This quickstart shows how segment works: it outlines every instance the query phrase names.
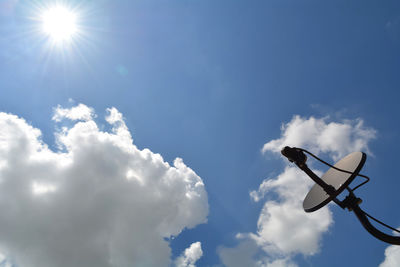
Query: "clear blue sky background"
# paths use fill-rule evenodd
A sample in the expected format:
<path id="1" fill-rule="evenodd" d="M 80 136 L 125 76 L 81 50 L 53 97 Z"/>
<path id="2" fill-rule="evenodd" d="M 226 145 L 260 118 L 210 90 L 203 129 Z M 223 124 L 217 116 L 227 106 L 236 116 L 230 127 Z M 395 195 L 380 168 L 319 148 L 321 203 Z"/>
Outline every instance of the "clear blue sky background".
<path id="1" fill-rule="evenodd" d="M 170 163 L 178 155 L 204 180 L 209 197 L 210 211 L 208 223 L 184 232 L 171 242 L 173 253 L 177 255 L 192 242 L 202 241 L 204 255 L 198 262 L 198 266 L 208 266 L 220 263 L 216 250 L 219 245 L 234 246 L 237 242 L 233 236 L 239 232 L 254 232 L 262 203 L 251 203 L 249 195 L 269 174 L 282 172 L 283 165 L 281 159 L 262 155 L 259 151 L 268 140 L 279 138 L 281 122 L 289 122 L 293 115 L 356 119 L 363 118 L 367 126 L 377 129 L 378 135 L 370 147 L 375 157 L 369 157 L 364 172 L 371 176 L 372 182 L 360 192 L 366 210 L 396 226 L 400 225 L 397 164 L 399 145 L 400 25 L 400 3 L 396 1 L 291 1 L 284 0 L 252 1 L 195 0 L 185 1 L 136 1 L 120 0 L 82 1 L 81 8 L 87 12 L 83 23 L 88 37 L 77 42 L 75 49 L 64 51 L 45 51 L 43 37 L 32 31 L 32 1 L 2 0 L 0 14 L 0 110 L 21 116 L 43 131 L 44 142 L 54 144 L 54 124 L 51 120 L 53 108 L 59 104 L 68 106 L 68 99 L 93 107 L 102 118 L 106 107 L 114 106 L 123 113 L 136 145 L 141 149 L 147 147 L 160 154 Z M 321 252 L 309 258 L 295 257 L 300 266 L 377 266 L 383 259 L 386 245 L 370 237 L 361 227 L 353 215 L 333 207 L 334 225 L 324 237 Z M 7 2 L 12 3 L 12 9 L 5 8 Z"/>

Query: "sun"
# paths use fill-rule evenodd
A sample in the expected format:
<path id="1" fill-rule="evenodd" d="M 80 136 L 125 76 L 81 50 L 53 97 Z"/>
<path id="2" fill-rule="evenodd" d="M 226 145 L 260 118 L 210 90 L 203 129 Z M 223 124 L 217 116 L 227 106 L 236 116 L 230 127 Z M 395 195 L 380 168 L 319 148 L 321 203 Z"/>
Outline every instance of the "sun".
<path id="1" fill-rule="evenodd" d="M 54 41 L 58 43 L 61 42 L 66 42 L 70 41 L 77 32 L 77 14 L 71 10 L 63 6 L 55 6 L 47 9 L 43 11 L 41 18 L 43 32 Z"/>

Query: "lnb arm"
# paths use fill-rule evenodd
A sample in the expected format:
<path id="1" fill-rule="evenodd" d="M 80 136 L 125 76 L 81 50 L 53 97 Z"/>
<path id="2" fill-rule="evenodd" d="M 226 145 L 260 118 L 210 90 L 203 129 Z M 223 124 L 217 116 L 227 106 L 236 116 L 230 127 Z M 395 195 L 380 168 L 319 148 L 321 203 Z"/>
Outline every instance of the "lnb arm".
<path id="1" fill-rule="evenodd" d="M 306 155 L 304 153 L 301 149 L 295 147 L 291 147 L 285 146 L 281 151 L 282 155 L 286 157 L 287 157 L 290 162 L 293 162 L 302 170 L 316 183 L 323 188 L 326 193 L 333 196 L 336 190 L 333 186 L 326 183 L 319 177 L 310 169 L 308 167 L 306 163 L 307 159 Z"/>

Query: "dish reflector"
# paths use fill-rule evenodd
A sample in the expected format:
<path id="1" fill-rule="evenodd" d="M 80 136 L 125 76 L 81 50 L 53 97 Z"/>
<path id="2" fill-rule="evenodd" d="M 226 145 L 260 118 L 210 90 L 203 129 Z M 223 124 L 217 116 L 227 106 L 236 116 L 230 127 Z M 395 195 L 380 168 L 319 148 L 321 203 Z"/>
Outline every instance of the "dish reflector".
<path id="1" fill-rule="evenodd" d="M 322 187 L 317 184 L 313 186 L 305 198 L 303 202 L 303 207 L 306 212 L 312 212 L 317 210 L 324 206 L 339 195 L 354 179 L 358 174 L 363 166 L 366 160 L 366 154 L 362 152 L 354 152 L 339 160 L 334 166 L 334 167 L 351 172 L 351 174 L 347 173 L 331 168 L 320 178 L 329 185 L 332 185 L 336 190 L 334 194 L 332 195 L 327 194 Z"/>

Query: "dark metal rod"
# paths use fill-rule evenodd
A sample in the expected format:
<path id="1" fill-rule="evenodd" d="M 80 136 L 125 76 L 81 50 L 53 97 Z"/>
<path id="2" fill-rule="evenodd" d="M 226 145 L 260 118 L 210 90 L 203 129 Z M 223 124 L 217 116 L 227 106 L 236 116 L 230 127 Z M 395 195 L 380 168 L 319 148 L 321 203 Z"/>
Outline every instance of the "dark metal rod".
<path id="1" fill-rule="evenodd" d="M 400 245 L 400 236 L 392 236 L 384 233 L 379 230 L 372 225 L 365 214 L 362 210 L 358 205 L 352 205 L 352 209 L 359 220 L 365 229 L 372 235 L 381 241 L 395 245 Z"/>
<path id="2" fill-rule="evenodd" d="M 323 188 L 325 192 L 331 196 L 335 191 L 336 190 L 333 186 L 326 183 L 310 169 L 308 167 L 305 163 L 296 165 L 302 170 L 315 182 Z M 344 208 L 342 202 L 335 197 L 333 200 L 337 205 L 343 208 Z"/>
<path id="3" fill-rule="evenodd" d="M 326 183 L 319 177 L 310 169 L 308 167 L 305 163 L 301 164 L 297 164 L 297 166 L 301 169 L 316 183 L 323 188 L 326 193 L 330 195 L 332 195 L 334 194 L 336 190 L 333 186 Z"/>

